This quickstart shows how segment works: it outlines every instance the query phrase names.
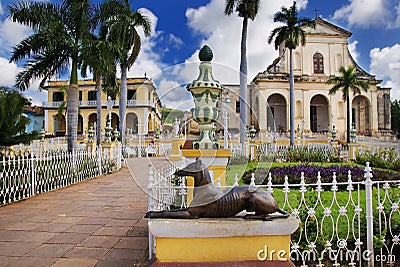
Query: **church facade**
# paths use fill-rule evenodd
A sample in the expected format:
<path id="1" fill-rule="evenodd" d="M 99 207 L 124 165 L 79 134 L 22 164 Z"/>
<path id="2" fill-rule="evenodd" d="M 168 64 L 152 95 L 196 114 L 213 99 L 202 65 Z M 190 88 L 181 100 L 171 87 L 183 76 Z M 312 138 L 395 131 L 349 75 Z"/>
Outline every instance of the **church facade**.
<path id="1" fill-rule="evenodd" d="M 391 128 L 390 99 L 390 88 L 384 88 L 380 86 L 381 80 L 377 80 L 374 76 L 369 74 L 360 67 L 351 56 L 348 46 L 348 39 L 351 33 L 320 18 L 315 18 L 316 25 L 315 29 L 305 27 L 306 37 L 306 45 L 297 47 L 293 52 L 295 109 L 295 130 L 311 136 L 316 133 L 326 133 L 331 130 L 334 125 L 339 137 L 344 138 L 346 130 L 347 109 L 340 90 L 334 95 L 329 95 L 329 91 L 333 85 L 325 84 L 331 76 L 340 76 L 339 70 L 340 66 L 354 66 L 357 77 L 367 82 L 370 87 L 367 92 L 362 91 L 360 95 L 354 95 L 350 92 L 351 114 L 350 122 L 354 123 L 357 135 L 370 135 L 377 136 L 389 133 Z M 289 50 L 282 44 L 279 50 L 279 56 L 265 71 L 258 73 L 249 86 L 249 121 L 261 134 L 261 140 L 267 131 L 285 133 L 290 132 L 289 111 Z M 237 114 L 230 114 L 230 123 L 229 128 L 235 127 Z M 231 99 L 235 99 L 238 88 L 232 87 Z M 237 110 L 235 107 L 236 101 L 232 101 L 230 110 Z"/>

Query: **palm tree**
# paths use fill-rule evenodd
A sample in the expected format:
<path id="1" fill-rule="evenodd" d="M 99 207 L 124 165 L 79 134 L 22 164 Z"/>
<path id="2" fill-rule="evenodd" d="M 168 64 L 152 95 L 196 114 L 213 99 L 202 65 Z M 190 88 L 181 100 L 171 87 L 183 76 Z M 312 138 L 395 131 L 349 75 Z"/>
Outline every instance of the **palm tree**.
<path id="1" fill-rule="evenodd" d="M 121 78 L 119 102 L 119 115 L 120 117 L 119 128 L 121 135 L 121 140 L 124 144 L 125 139 L 127 94 L 127 73 L 130 68 L 138 57 L 141 47 L 141 39 L 136 29 L 137 27 L 141 27 L 143 30 L 146 37 L 150 36 L 151 30 L 151 24 L 148 18 L 138 11 L 132 11 L 128 0 L 108 0 L 102 4 L 102 13 L 101 17 L 104 19 L 102 32 L 106 34 L 108 40 L 116 43 L 120 48 L 117 57 L 121 70 Z"/>
<path id="2" fill-rule="evenodd" d="M 289 73 L 290 85 L 290 106 L 289 104 L 290 112 L 290 146 L 294 146 L 294 130 L 295 126 L 294 107 L 294 84 L 293 61 L 292 53 L 295 48 L 300 44 L 305 47 L 306 41 L 305 32 L 302 28 L 306 26 L 310 27 L 315 28 L 315 21 L 313 21 L 308 18 L 299 18 L 297 10 L 296 3 L 295 0 L 290 8 L 282 7 L 281 10 L 274 15 L 274 22 L 279 22 L 285 24 L 281 26 L 274 29 L 271 33 L 268 38 L 268 42 L 270 45 L 274 39 L 274 44 L 276 51 L 283 44 L 289 49 L 290 75 Z"/>
<path id="3" fill-rule="evenodd" d="M 243 144 L 245 140 L 246 136 L 246 127 L 248 126 L 247 101 L 247 94 L 248 96 L 247 87 L 247 37 L 248 19 L 254 20 L 258 13 L 259 8 L 260 4 L 260 0 L 226 0 L 225 9 L 225 15 L 231 15 L 234 11 L 238 11 L 238 16 L 243 18 L 242 28 L 241 45 L 240 75 L 240 122 L 240 143 Z"/>
<path id="4" fill-rule="evenodd" d="M 83 60 L 81 64 L 81 73 L 82 77 L 86 77 L 87 73 L 86 72 L 88 68 L 93 74 L 93 79 L 96 83 L 96 111 L 97 115 L 96 126 L 97 145 L 99 145 L 101 141 L 102 109 L 102 104 L 101 99 L 103 90 L 102 89 L 102 80 L 104 86 L 104 79 L 108 79 L 110 76 L 115 78 L 116 69 L 116 65 L 115 56 L 118 52 L 118 48 L 112 43 L 105 39 L 104 37 L 100 36 L 93 35 L 91 39 L 87 40 L 83 45 L 82 56 Z M 99 14 L 96 14 L 98 19 Z"/>
<path id="5" fill-rule="evenodd" d="M 350 135 L 351 115 L 350 110 L 351 112 L 350 105 L 350 89 L 352 90 L 354 95 L 361 94 L 361 88 L 366 92 L 369 88 L 368 83 L 362 80 L 359 80 L 354 72 L 355 68 L 353 66 L 349 66 L 346 70 L 342 65 L 338 71 L 342 74 L 339 77 L 335 76 L 329 78 L 326 84 L 335 84 L 329 91 L 329 95 L 334 95 L 338 90 L 342 90 L 342 95 L 343 101 L 347 102 L 347 130 L 346 128 L 347 136 L 347 143 L 350 143 Z"/>
<path id="6" fill-rule="evenodd" d="M 54 76 L 58 76 L 69 73 L 70 77 L 67 102 L 68 110 L 67 118 L 68 124 L 68 150 L 71 151 L 77 148 L 78 104 L 79 89 L 78 88 L 78 64 L 81 60 L 81 48 L 82 41 L 89 38 L 91 29 L 95 26 L 90 24 L 90 18 L 92 15 L 92 9 L 89 0 L 65 0 L 59 5 L 42 2 L 18 2 L 9 7 L 11 21 L 33 28 L 33 34 L 27 37 L 14 47 L 10 61 L 19 61 L 24 59 L 28 59 L 23 69 L 19 73 L 16 78 L 16 86 L 22 90 L 26 90 L 33 79 L 42 79 L 41 88 L 46 80 Z"/>

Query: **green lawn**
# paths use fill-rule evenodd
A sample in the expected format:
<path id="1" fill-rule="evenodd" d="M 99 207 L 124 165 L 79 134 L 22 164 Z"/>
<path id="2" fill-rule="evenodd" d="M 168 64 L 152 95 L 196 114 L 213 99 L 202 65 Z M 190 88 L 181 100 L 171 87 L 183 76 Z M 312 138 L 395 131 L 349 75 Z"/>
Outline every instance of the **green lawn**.
<path id="1" fill-rule="evenodd" d="M 302 222 L 298 230 L 292 237 L 293 242 L 298 241 L 301 230 L 305 231 L 307 227 L 307 236 L 310 242 L 316 240 L 318 251 L 323 250 L 324 242 L 330 240 L 335 247 L 338 239 L 347 239 L 350 247 L 354 246 L 354 242 L 360 231 L 361 239 L 365 245 L 366 225 L 366 221 L 365 194 L 364 185 L 360 185 L 360 190 L 358 191 L 357 184 L 353 184 L 355 190 L 350 193 L 347 190 L 337 191 L 335 197 L 330 186 L 323 188 L 318 199 L 318 192 L 315 191 L 316 186 L 307 187 L 307 192 L 304 193 L 304 198 L 302 203 L 302 194 L 297 187 L 290 187 L 290 191 L 287 195 L 287 199 L 282 187 L 274 188 L 273 194 L 280 207 L 290 212 L 295 208 L 299 210 L 299 216 Z M 258 167 L 263 168 L 284 166 L 291 165 L 297 165 L 302 163 L 289 163 L 249 162 L 248 164 L 234 165 L 228 165 L 227 172 L 227 185 L 232 185 L 236 172 L 240 178 L 246 170 Z M 374 236 L 379 240 L 380 233 L 379 228 L 378 212 L 376 208 L 378 204 L 377 190 L 374 186 L 373 191 L 374 223 Z M 395 234 L 400 232 L 400 212 L 394 212 L 390 218 L 392 230 Z M 399 201 L 400 195 L 400 189 L 397 184 L 389 189 L 389 196 L 393 202 Z M 392 207 L 387 198 L 384 204 L 388 219 Z M 311 163 L 315 165 L 327 166 L 332 165 L 345 165 L 349 163 Z M 308 249 L 305 240 L 303 231 L 300 244 L 302 249 Z M 360 218 L 355 214 L 355 206 L 359 205 L 361 209 Z M 308 212 L 311 207 L 315 210 L 315 217 L 308 217 Z M 382 232 L 387 241 L 391 239 L 388 235 L 389 231 Z M 381 202 L 385 194 L 385 190 L 381 188 L 380 190 Z M 326 213 L 328 207 L 330 211 L 329 216 L 324 216 L 324 208 Z M 338 215 L 341 208 L 347 211 L 342 215 Z M 377 241 L 376 247 L 383 244 Z M 363 167 L 365 166 L 354 164 L 350 165 Z M 384 229 L 384 224 L 381 223 L 381 229 Z M 239 184 L 243 184 L 240 179 Z"/>

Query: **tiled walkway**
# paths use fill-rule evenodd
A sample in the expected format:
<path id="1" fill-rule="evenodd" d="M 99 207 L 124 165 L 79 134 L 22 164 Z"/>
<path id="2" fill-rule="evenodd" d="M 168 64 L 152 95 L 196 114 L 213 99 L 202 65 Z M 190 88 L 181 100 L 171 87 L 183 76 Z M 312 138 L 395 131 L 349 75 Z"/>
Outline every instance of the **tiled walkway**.
<path id="1" fill-rule="evenodd" d="M 147 252 L 148 248 L 147 227 L 147 220 L 142 218 L 147 209 L 147 196 L 135 180 L 139 180 L 143 185 L 147 175 L 149 163 L 157 167 L 168 164 L 165 159 L 153 159 L 149 162 L 147 158 L 127 160 L 128 167 L 114 174 L 103 176 L 62 189 L 39 195 L 20 202 L 0 207 L 0 266 L 36 267 L 43 266 L 77 266 L 81 267 L 90 266 L 106 267 L 129 266 L 147 266 Z"/>

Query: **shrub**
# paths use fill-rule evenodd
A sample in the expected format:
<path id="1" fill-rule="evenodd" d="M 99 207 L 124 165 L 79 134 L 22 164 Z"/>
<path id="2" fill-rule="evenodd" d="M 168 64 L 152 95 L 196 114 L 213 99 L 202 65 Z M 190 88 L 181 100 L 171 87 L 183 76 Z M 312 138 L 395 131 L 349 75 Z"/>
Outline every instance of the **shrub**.
<path id="1" fill-rule="evenodd" d="M 388 169 L 398 171 L 400 171 L 400 159 L 397 152 L 394 148 L 390 149 L 380 149 L 376 152 L 368 150 L 363 151 L 359 151 L 356 156 L 356 163 L 360 164 L 365 165 L 366 162 L 370 162 L 370 166 L 377 168 Z"/>
<path id="2" fill-rule="evenodd" d="M 348 171 L 351 171 L 351 177 L 353 182 L 364 181 L 364 168 L 356 166 L 344 165 L 332 165 L 327 167 L 314 165 L 307 165 L 301 164 L 301 165 L 278 167 L 250 169 L 244 173 L 242 179 L 244 183 L 249 184 L 253 172 L 255 176 L 262 184 L 267 184 L 268 180 L 267 179 L 270 172 L 273 180 L 272 180 L 274 184 L 283 184 L 286 175 L 290 184 L 299 183 L 302 171 L 307 183 L 316 183 L 319 170 L 321 177 L 321 182 L 325 183 L 332 182 L 332 178 L 334 171 L 336 174 L 337 183 L 348 181 Z M 400 174 L 394 172 L 381 170 L 373 170 L 373 180 L 400 180 Z"/>

